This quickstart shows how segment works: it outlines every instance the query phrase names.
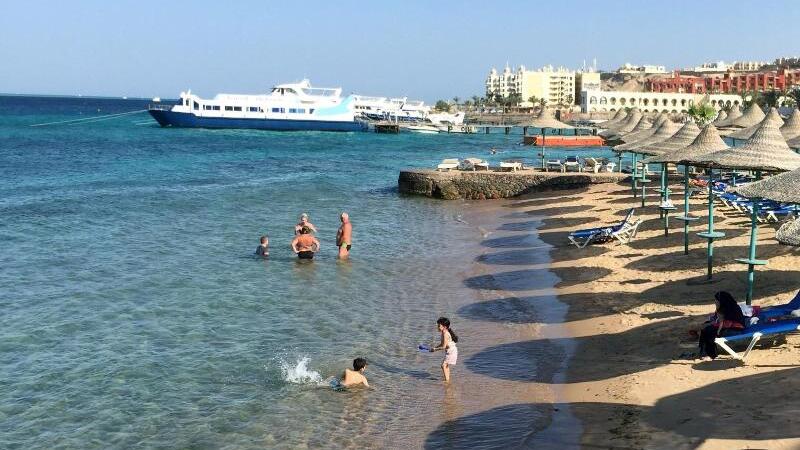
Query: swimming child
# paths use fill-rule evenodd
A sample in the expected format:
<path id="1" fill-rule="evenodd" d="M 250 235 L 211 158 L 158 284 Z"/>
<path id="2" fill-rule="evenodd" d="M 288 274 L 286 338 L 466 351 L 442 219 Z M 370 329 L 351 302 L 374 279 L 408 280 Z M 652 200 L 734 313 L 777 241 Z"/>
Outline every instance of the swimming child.
<path id="1" fill-rule="evenodd" d="M 265 235 L 260 237 L 260 244 L 257 248 L 255 252 L 256 255 L 260 256 L 265 258 L 269 256 L 269 251 L 268 244 L 269 246 L 268 236 Z"/>
<path id="2" fill-rule="evenodd" d="M 458 338 L 452 329 L 449 319 L 441 316 L 437 321 L 437 328 L 441 335 L 440 345 L 431 347 L 430 351 L 445 350 L 445 357 L 441 365 L 441 366 L 446 383 L 450 381 L 450 366 L 456 365 L 457 361 L 458 351 L 456 345 Z"/>
<path id="3" fill-rule="evenodd" d="M 359 357 L 353 360 L 353 370 L 345 369 L 344 374 L 339 382 L 339 386 L 344 387 L 349 387 L 362 384 L 366 387 L 369 387 L 368 381 L 363 374 L 367 366 L 367 362 L 365 358 Z"/>

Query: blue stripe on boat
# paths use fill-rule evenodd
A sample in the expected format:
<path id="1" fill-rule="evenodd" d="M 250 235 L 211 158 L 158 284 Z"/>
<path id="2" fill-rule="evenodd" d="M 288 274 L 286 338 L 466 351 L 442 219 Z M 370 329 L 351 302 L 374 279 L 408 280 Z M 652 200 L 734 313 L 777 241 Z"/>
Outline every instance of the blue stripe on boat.
<path id="1" fill-rule="evenodd" d="M 194 114 L 152 109 L 148 111 L 154 119 L 163 127 L 218 128 L 256 129 L 282 131 L 338 131 L 345 132 L 366 131 L 368 126 L 365 122 L 355 121 L 350 122 L 338 121 L 329 121 L 281 119 L 245 118 L 231 118 L 199 117 Z"/>

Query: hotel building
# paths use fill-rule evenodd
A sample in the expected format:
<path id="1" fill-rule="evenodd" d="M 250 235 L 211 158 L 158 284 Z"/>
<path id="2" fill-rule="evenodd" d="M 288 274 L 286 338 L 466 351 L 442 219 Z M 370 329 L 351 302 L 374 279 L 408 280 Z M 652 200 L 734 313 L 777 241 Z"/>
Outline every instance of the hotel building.
<path id="1" fill-rule="evenodd" d="M 528 70 L 522 65 L 514 70 L 506 66 L 502 73 L 492 68 L 485 82 L 487 96 L 499 94 L 504 97 L 517 93 L 521 95 L 521 106 L 533 106 L 528 100 L 532 95 L 539 99 L 545 99 L 549 105 L 566 105 L 576 103 L 576 73 L 562 67 L 545 66 L 537 70 Z"/>
<path id="2" fill-rule="evenodd" d="M 800 85 L 800 69 L 780 68 L 774 70 L 764 70 L 756 72 L 749 72 L 741 73 L 729 72 L 718 74 L 706 74 L 701 76 L 689 75 L 683 75 L 676 70 L 671 77 L 647 80 L 645 88 L 651 92 L 688 93 L 697 93 L 702 94 L 710 92 L 717 93 L 741 93 L 752 91 L 784 90 Z"/>
<path id="3" fill-rule="evenodd" d="M 741 105 L 743 100 L 739 95 L 721 94 L 715 94 L 705 95 L 701 94 L 679 93 L 631 92 L 619 91 L 586 90 L 581 93 L 581 112 L 612 112 L 624 108 L 636 107 L 645 112 L 661 112 L 677 114 L 687 112 L 691 105 L 704 101 L 718 109 L 726 106 Z"/>

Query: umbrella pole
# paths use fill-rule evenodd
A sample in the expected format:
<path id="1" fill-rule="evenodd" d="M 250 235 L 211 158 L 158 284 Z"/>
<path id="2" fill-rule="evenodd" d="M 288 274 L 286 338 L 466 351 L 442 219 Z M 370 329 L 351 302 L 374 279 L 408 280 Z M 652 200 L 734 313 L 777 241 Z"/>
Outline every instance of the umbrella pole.
<path id="1" fill-rule="evenodd" d="M 632 153 L 632 178 L 631 182 L 632 184 L 632 188 L 634 199 L 637 195 L 637 163 L 636 158 L 637 154 L 636 153 Z"/>
<path id="2" fill-rule="evenodd" d="M 546 129 L 542 127 L 542 140 L 541 161 L 541 167 L 544 171 L 545 167 L 545 152 L 546 148 L 545 143 L 545 133 Z"/>
<path id="3" fill-rule="evenodd" d="M 751 231 L 748 261 L 747 291 L 746 294 L 746 302 L 749 306 L 752 301 L 752 294 L 754 282 L 754 273 L 757 237 L 757 226 L 758 206 L 759 198 L 754 198 L 751 216 Z"/>
<path id="4" fill-rule="evenodd" d="M 714 215 L 713 192 L 713 168 L 710 172 L 708 188 L 708 211 L 709 215 L 708 222 L 708 230 L 709 234 L 714 233 Z M 707 279 L 712 279 L 713 251 L 713 238 L 709 238 L 707 252 Z"/>
<path id="5" fill-rule="evenodd" d="M 689 208 L 690 210 L 689 201 L 690 194 L 689 187 L 689 174 L 688 165 L 685 165 L 684 168 L 685 173 L 684 174 L 684 218 L 688 220 L 684 220 L 684 254 L 688 256 L 689 250 L 689 239 L 688 235 L 689 223 Z"/>

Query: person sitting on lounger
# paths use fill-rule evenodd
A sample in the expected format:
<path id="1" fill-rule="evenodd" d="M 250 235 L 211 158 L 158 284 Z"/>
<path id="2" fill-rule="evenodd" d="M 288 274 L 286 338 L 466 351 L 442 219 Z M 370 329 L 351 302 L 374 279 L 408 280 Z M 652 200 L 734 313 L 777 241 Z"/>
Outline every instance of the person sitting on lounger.
<path id="1" fill-rule="evenodd" d="M 699 334 L 699 357 L 703 360 L 710 360 L 715 359 L 718 355 L 715 338 L 723 336 L 727 336 L 739 333 L 745 328 L 745 317 L 740 307 L 730 293 L 725 291 L 720 291 L 715 294 L 715 300 L 716 310 L 714 315 L 705 324 Z"/>

